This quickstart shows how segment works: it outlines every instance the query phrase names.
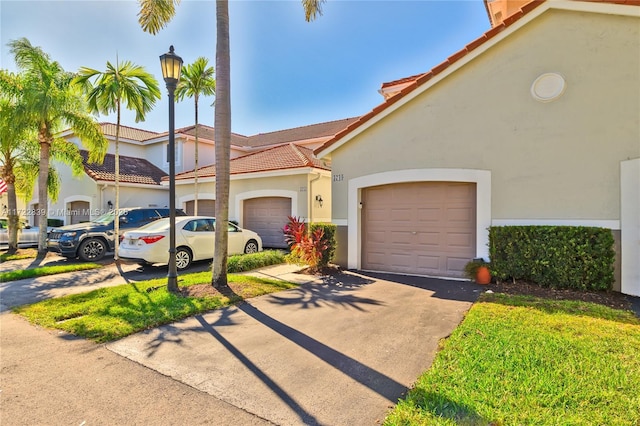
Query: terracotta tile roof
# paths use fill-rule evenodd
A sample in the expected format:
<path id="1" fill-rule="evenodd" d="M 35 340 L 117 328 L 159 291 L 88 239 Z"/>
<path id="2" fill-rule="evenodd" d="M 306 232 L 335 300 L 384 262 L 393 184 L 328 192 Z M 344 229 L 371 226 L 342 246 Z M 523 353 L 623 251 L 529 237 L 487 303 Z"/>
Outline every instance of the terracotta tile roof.
<path id="1" fill-rule="evenodd" d="M 438 65 L 433 68 L 428 72 L 415 76 L 407 77 L 408 82 L 414 79 L 412 83 L 387 99 L 368 113 L 353 121 L 348 126 L 328 140 L 321 146 L 315 149 L 313 153 L 318 154 L 332 146 L 345 136 L 366 123 L 374 117 L 394 104 L 419 87 L 423 85 L 447 69 L 453 64 L 471 52 L 484 44 L 539 6 L 551 0 L 534 0 L 525 5 L 517 12 L 508 17 L 500 24 L 492 28 Z M 640 0 L 575 0 L 590 2 L 605 3 L 640 6 Z M 387 84 L 400 84 L 401 79 Z"/>
<path id="2" fill-rule="evenodd" d="M 423 73 L 415 75 L 399 79 L 389 82 L 385 82 L 381 84 L 381 89 L 386 89 L 386 88 L 395 86 L 415 81 L 418 77 L 422 76 L 425 73 Z"/>
<path id="3" fill-rule="evenodd" d="M 120 172 L 119 181 L 125 183 L 132 183 L 154 185 L 159 185 L 163 177 L 168 175 L 157 167 L 144 159 L 120 155 Z M 85 171 L 91 178 L 97 181 L 106 181 L 115 182 L 115 155 L 106 153 L 103 163 L 99 165 L 97 164 L 88 162 L 88 152 L 81 149 Z"/>
<path id="4" fill-rule="evenodd" d="M 161 134 L 159 133 L 126 126 L 120 125 L 120 136 L 121 138 L 139 141 L 143 141 L 157 137 Z M 117 125 L 113 123 L 104 122 L 99 124 L 100 125 L 104 135 L 116 137 L 116 129 Z"/>
<path id="5" fill-rule="evenodd" d="M 259 147 L 305 140 L 332 136 L 357 120 L 357 117 L 338 120 L 315 124 L 288 129 L 266 133 L 262 133 L 248 137 L 248 146 L 253 147 Z"/>
<path id="6" fill-rule="evenodd" d="M 198 124 L 198 135 L 199 139 L 206 139 L 211 141 L 215 141 L 215 131 L 213 127 L 207 126 L 202 124 Z M 231 132 L 231 144 L 237 146 L 242 147 L 247 146 L 248 137 L 246 136 Z M 195 125 L 185 127 L 176 129 L 176 134 L 182 134 L 190 136 L 195 137 Z M 160 135 L 167 135 L 169 132 L 165 132 Z"/>
<path id="7" fill-rule="evenodd" d="M 325 170 L 330 170 L 330 166 L 325 162 L 318 160 L 313 154 L 312 150 L 292 143 L 277 146 L 260 151 L 230 160 L 230 174 L 235 175 L 239 174 L 293 169 L 310 167 Z M 207 177 L 215 177 L 215 165 L 210 165 L 199 169 L 198 174 L 198 178 Z M 190 179 L 194 178 L 194 171 L 189 171 L 175 175 L 177 180 Z"/>

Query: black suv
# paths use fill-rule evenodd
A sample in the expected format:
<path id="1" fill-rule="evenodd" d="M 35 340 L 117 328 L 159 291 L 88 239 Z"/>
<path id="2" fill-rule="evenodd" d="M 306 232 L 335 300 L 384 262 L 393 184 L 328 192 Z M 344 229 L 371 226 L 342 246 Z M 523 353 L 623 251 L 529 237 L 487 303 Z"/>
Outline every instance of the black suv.
<path id="1" fill-rule="evenodd" d="M 115 239 L 114 220 L 116 216 L 116 212 L 112 210 L 90 222 L 64 226 L 52 229 L 49 233 L 47 242 L 49 251 L 56 252 L 68 258 L 79 258 L 84 261 L 97 261 L 103 258 L 106 253 L 115 249 Z M 119 229 L 121 233 L 125 231 L 135 229 L 161 218 L 169 217 L 169 208 L 124 208 L 119 210 Z M 176 209 L 176 216 L 182 216 L 186 215 L 182 210 Z"/>

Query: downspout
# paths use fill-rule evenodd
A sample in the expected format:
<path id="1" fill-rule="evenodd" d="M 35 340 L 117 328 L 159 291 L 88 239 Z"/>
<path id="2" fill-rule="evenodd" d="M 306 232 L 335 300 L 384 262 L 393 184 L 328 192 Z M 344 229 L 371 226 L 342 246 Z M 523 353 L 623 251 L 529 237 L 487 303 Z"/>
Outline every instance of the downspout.
<path id="1" fill-rule="evenodd" d="M 314 198 L 312 188 L 312 184 L 317 181 L 321 178 L 321 174 L 319 172 L 317 176 L 317 177 L 309 181 L 308 202 L 309 223 L 310 225 L 313 221 L 313 202 Z"/>

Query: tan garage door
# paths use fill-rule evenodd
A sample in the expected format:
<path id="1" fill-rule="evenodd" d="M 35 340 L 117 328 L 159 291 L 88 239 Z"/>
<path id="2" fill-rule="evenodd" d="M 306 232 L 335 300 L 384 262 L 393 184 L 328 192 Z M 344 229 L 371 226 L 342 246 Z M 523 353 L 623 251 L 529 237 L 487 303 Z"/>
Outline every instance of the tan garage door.
<path id="1" fill-rule="evenodd" d="M 289 215 L 291 215 L 291 199 L 282 197 L 264 197 L 245 200 L 243 207 L 244 211 L 243 223 L 243 227 L 251 230 L 259 234 L 262 239 L 264 247 L 271 248 L 287 248 L 283 233 L 283 227 L 287 224 Z"/>
<path id="2" fill-rule="evenodd" d="M 198 215 L 203 216 L 215 216 L 215 200 L 208 200 L 198 199 Z M 194 215 L 195 207 L 195 201 L 186 201 L 185 212 L 189 215 Z"/>
<path id="3" fill-rule="evenodd" d="M 472 183 L 444 182 L 415 182 L 378 186 L 365 189 L 362 194 L 363 207 L 362 212 L 363 227 L 362 238 L 362 268 L 366 270 L 449 277 L 462 277 L 465 264 L 471 259 L 475 257 L 476 185 Z"/>
<path id="4" fill-rule="evenodd" d="M 89 202 L 81 201 L 76 201 L 69 203 L 70 224 L 77 224 L 90 221 L 90 206 Z"/>

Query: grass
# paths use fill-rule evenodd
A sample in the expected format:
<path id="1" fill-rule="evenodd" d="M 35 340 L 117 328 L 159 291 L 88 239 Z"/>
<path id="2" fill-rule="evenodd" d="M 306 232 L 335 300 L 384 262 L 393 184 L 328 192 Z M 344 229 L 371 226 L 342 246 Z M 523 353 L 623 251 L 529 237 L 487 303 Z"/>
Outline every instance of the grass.
<path id="1" fill-rule="evenodd" d="M 25 306 L 15 308 L 14 312 L 23 316 L 33 323 L 44 327 L 58 329 L 99 342 L 105 342 L 121 338 L 136 332 L 172 322 L 207 311 L 229 305 L 243 299 L 295 287 L 292 283 L 277 280 L 257 278 L 251 276 L 229 274 L 228 282 L 238 296 L 231 299 L 225 296 L 185 297 L 168 292 L 166 288 L 166 278 L 100 289 L 86 293 L 48 300 Z M 208 272 L 180 275 L 179 285 L 183 287 L 210 282 L 212 273 Z"/>
<path id="2" fill-rule="evenodd" d="M 632 313 L 585 302 L 547 300 L 526 296 L 484 295 L 471 309 L 465 319 L 449 338 L 443 342 L 432 367 L 421 376 L 406 397 L 401 400 L 385 420 L 387 425 L 640 425 L 640 321 Z"/>
<path id="3" fill-rule="evenodd" d="M 4 272 L 0 273 L 0 282 L 5 282 L 50 275 L 58 274 L 68 272 L 78 271 L 101 268 L 102 265 L 91 263 L 82 263 L 80 264 L 75 264 L 52 266 L 48 266 Z"/>
<path id="4" fill-rule="evenodd" d="M 19 260 L 24 259 L 35 258 L 37 255 L 37 250 L 33 249 L 22 249 L 17 251 L 19 253 L 12 254 L 6 253 L 6 252 L 0 255 L 0 263 L 8 261 Z"/>

